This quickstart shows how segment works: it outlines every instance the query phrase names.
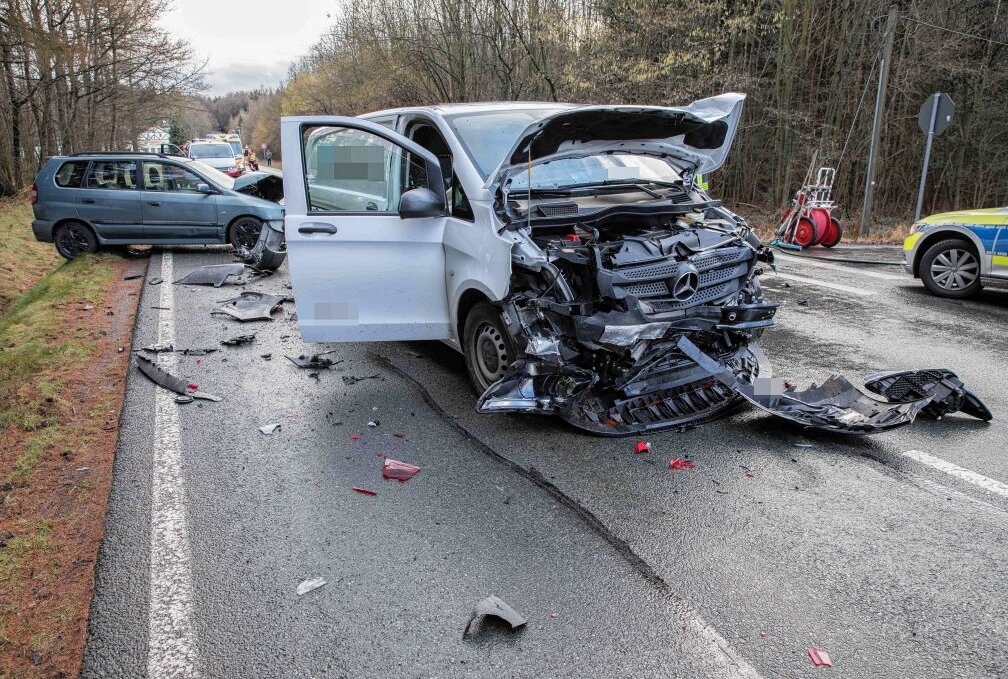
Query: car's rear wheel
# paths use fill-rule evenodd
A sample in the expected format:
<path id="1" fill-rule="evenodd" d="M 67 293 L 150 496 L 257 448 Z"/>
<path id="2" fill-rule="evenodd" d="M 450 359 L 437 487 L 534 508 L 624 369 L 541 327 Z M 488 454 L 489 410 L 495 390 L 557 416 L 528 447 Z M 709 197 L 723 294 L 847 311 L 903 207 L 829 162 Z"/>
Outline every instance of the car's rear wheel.
<path id="1" fill-rule="evenodd" d="M 516 354 L 504 325 L 500 310 L 489 303 L 483 302 L 474 306 L 466 317 L 463 334 L 463 351 L 468 372 L 474 387 L 481 395 L 492 384 L 502 378 L 515 359 Z"/>
<path id="2" fill-rule="evenodd" d="M 71 260 L 84 253 L 95 253 L 98 248 L 98 241 L 93 232 L 86 226 L 78 222 L 69 222 L 58 227 L 54 237 L 54 244 L 59 254 L 66 259 Z"/>
<path id="3" fill-rule="evenodd" d="M 980 275 L 980 263 L 975 251 L 969 243 L 960 239 L 947 239 L 932 245 L 924 254 L 919 265 L 919 274 L 925 286 L 935 295 L 952 298 L 965 298 L 975 294 L 983 287 Z"/>
<path id="4" fill-rule="evenodd" d="M 242 251 L 250 251 L 257 243 L 263 225 L 262 221 L 254 217 L 249 216 L 241 217 L 231 224 L 228 234 L 228 239 L 231 245 L 237 250 Z"/>

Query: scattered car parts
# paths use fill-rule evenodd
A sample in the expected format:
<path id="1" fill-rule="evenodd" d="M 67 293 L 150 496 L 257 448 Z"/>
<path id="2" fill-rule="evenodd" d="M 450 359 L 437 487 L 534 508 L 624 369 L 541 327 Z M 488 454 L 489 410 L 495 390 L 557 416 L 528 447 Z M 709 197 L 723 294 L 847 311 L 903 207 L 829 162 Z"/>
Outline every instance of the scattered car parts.
<path id="1" fill-rule="evenodd" d="M 150 359 L 142 355 L 136 355 L 137 368 L 146 376 L 161 387 L 180 395 L 189 397 L 213 401 L 221 401 L 220 397 L 199 390 L 195 386 L 191 387 L 188 383 L 170 374 Z"/>
<path id="2" fill-rule="evenodd" d="M 239 276 L 244 273 L 246 265 L 238 263 L 230 263 L 204 266 L 192 271 L 182 278 L 173 283 L 177 285 L 210 285 L 220 288 L 231 276 Z"/>
<path id="3" fill-rule="evenodd" d="M 385 480 L 396 480 L 403 484 L 412 478 L 420 471 L 420 467 L 415 465 L 392 459 L 386 457 L 383 462 L 382 475 Z"/>
<path id="4" fill-rule="evenodd" d="M 219 308 L 212 311 L 212 315 L 222 314 L 243 322 L 262 320 L 273 320 L 272 314 L 282 308 L 283 302 L 292 301 L 292 298 L 253 291 L 243 291 L 237 297 L 222 301 Z"/>
<path id="5" fill-rule="evenodd" d="M 945 369 L 924 369 L 913 371 L 899 371 L 875 373 L 865 378 L 865 386 L 868 390 L 881 395 L 890 401 L 904 402 L 931 397 L 931 401 L 922 411 L 923 415 L 932 419 L 939 419 L 948 414 L 959 411 L 984 421 L 991 421 L 994 417 L 985 404 L 970 390 L 963 383 L 953 371 Z"/>
<path id="6" fill-rule="evenodd" d="M 498 597 L 492 595 L 480 601 L 473 610 L 464 628 L 463 637 L 469 635 L 472 630 L 474 622 L 479 618 L 490 616 L 498 618 L 508 623 L 513 631 L 525 626 L 527 619 Z"/>
<path id="7" fill-rule="evenodd" d="M 259 427 L 259 431 L 263 434 L 269 436 L 273 434 L 283 426 L 279 423 L 272 423 Z"/>
<path id="8" fill-rule="evenodd" d="M 298 596 L 302 596 L 310 592 L 320 588 L 327 584 L 326 580 L 321 577 L 316 577 L 302 581 L 296 588 L 296 592 Z"/>
<path id="9" fill-rule="evenodd" d="M 284 356 L 301 369 L 327 370 L 343 362 L 343 359 L 335 360 L 327 358 L 326 354 L 334 353 L 336 350 L 310 355 L 300 355 L 296 357 L 286 355 Z"/>
<path id="10" fill-rule="evenodd" d="M 227 346 L 237 346 L 252 342 L 255 340 L 256 335 L 254 332 L 249 334 L 244 334 L 235 336 L 221 341 L 220 344 Z"/>

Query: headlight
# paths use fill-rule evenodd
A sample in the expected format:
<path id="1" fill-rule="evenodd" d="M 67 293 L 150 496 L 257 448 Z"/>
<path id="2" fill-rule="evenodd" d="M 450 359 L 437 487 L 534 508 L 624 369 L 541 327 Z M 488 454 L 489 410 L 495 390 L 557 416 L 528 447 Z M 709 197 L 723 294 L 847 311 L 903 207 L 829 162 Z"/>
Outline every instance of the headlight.
<path id="1" fill-rule="evenodd" d="M 912 225 L 910 229 L 910 235 L 914 234 L 923 229 L 926 225 L 920 222 L 917 222 Z"/>

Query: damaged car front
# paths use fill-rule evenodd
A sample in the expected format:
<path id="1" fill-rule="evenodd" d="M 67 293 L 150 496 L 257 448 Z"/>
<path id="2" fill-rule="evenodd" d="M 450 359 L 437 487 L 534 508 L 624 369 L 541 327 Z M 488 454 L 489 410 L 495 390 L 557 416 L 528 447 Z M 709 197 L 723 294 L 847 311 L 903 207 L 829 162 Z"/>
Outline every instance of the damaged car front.
<path id="1" fill-rule="evenodd" d="M 561 112 L 536 123 L 519 139 L 493 180 L 495 209 L 503 228 L 520 237 L 513 249 L 511 293 L 502 303 L 508 349 L 514 360 L 503 376 L 484 390 L 477 407 L 483 412 L 556 413 L 575 426 L 602 434 L 620 434 L 673 427 L 709 419 L 735 406 L 741 397 L 682 351 L 677 344 L 682 336 L 750 382 L 760 369 L 750 344 L 772 321 L 778 305 L 764 301 L 757 275 L 774 259 L 743 220 L 697 187 L 696 175 L 716 170 L 723 162 L 736 131 L 744 97 L 730 94 L 698 102 L 686 109 L 643 107 L 587 107 Z"/>

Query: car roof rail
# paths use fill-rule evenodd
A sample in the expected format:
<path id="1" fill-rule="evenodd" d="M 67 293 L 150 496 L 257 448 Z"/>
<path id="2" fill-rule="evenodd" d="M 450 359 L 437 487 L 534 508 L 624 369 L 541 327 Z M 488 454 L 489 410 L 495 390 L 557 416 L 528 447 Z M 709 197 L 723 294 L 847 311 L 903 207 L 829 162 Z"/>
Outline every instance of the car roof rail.
<path id="1" fill-rule="evenodd" d="M 142 156 L 166 158 L 185 158 L 186 156 L 166 154 L 158 152 L 145 152 L 129 151 L 117 152 L 111 151 L 109 152 L 80 152 L 72 154 L 70 157 L 99 156 L 109 156 L 113 157 L 126 156 Z"/>

